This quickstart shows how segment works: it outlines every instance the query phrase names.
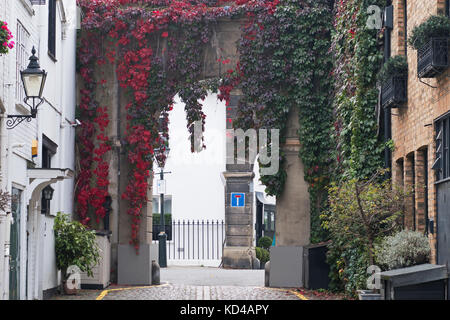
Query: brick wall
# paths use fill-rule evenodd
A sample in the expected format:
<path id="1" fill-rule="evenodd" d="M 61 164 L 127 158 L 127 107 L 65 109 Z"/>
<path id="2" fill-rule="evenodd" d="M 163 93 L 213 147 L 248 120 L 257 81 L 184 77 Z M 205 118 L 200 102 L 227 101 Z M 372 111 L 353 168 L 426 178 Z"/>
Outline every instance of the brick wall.
<path id="1" fill-rule="evenodd" d="M 440 116 L 450 110 L 450 83 L 449 79 L 450 69 L 436 78 L 430 79 L 421 79 L 425 82 L 437 88 L 432 88 L 420 82 L 417 76 L 417 51 L 409 47 L 405 48 L 406 37 L 411 34 L 413 28 L 423 22 L 430 16 L 442 12 L 445 7 L 445 0 L 407 0 L 406 11 L 404 5 L 404 0 L 393 0 L 394 12 L 394 27 L 391 40 L 392 55 L 407 55 L 409 68 L 408 83 L 408 101 L 404 106 L 392 110 L 392 137 L 396 146 L 392 156 L 394 180 L 404 183 L 405 188 L 410 187 L 415 179 L 414 195 L 408 200 L 405 222 L 407 229 L 415 229 L 423 233 L 426 228 L 425 214 L 428 209 L 428 216 L 436 221 L 436 198 L 435 175 L 431 167 L 435 160 L 434 131 L 433 121 Z M 436 263 L 436 234 L 429 236 L 433 251 L 432 261 Z M 427 168 L 428 176 L 428 182 L 425 188 L 425 168 Z M 425 192 L 428 192 L 428 203 L 425 203 L 426 199 Z M 407 26 L 405 31 L 405 13 L 407 17 Z M 427 166 L 424 165 L 427 159 Z"/>

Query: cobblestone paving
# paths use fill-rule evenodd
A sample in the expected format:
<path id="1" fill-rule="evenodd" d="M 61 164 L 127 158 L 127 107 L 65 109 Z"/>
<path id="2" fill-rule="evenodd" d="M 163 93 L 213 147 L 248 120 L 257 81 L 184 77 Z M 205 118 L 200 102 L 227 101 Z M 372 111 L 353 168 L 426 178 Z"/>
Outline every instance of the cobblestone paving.
<path id="1" fill-rule="evenodd" d="M 274 289 L 257 287 L 220 286 L 198 286 L 186 285 L 166 284 L 164 285 L 147 288 L 137 288 L 122 290 L 110 291 L 104 296 L 103 300 L 299 300 L 300 298 L 287 290 Z"/>

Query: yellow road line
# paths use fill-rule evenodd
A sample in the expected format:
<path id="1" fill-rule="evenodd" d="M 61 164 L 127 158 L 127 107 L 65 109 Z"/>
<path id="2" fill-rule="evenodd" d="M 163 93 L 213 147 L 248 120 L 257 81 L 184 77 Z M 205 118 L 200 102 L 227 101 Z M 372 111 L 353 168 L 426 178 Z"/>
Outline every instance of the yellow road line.
<path id="1" fill-rule="evenodd" d="M 304 300 L 310 300 L 307 298 L 303 295 L 298 292 L 297 292 L 293 290 L 288 291 L 290 292 L 298 297 L 299 299 Z"/>
<path id="2" fill-rule="evenodd" d="M 305 296 L 294 290 L 288 289 L 276 288 L 264 287 L 260 287 L 260 288 L 272 290 L 287 292 L 293 294 L 297 297 L 302 300 L 309 300 L 309 299 L 305 297 Z"/>
<path id="3" fill-rule="evenodd" d="M 130 287 L 122 288 L 110 289 L 102 291 L 100 295 L 95 299 L 97 300 L 102 300 L 109 292 L 120 291 L 130 290 L 137 289 L 143 289 L 150 288 L 167 286 L 169 284 L 165 283 L 167 284 L 157 285 L 148 286 L 134 287 Z"/>

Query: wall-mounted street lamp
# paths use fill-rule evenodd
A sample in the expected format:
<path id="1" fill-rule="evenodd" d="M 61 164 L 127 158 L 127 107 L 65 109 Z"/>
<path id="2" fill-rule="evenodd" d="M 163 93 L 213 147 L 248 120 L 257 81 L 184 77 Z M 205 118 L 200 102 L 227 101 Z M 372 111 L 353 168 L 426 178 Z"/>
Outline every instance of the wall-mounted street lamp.
<path id="1" fill-rule="evenodd" d="M 45 70 L 41 70 L 38 61 L 39 59 L 35 56 L 36 52 L 35 48 L 33 46 L 32 52 L 32 56 L 29 58 L 30 62 L 26 70 L 21 71 L 21 77 L 25 92 L 26 96 L 24 99 L 24 103 L 30 107 L 30 115 L 8 115 L 7 125 L 7 129 L 12 129 L 14 128 L 25 120 L 29 122 L 34 118 L 36 118 L 37 112 L 38 107 L 42 104 L 44 100 L 42 97 L 45 84 L 47 76 L 47 72 Z M 32 104 L 29 103 L 29 100 L 32 100 Z"/>
<path id="2" fill-rule="evenodd" d="M 49 201 L 51 201 L 53 197 L 54 190 L 49 184 L 48 186 L 44 188 L 42 192 L 43 192 L 43 196 L 44 200 Z"/>

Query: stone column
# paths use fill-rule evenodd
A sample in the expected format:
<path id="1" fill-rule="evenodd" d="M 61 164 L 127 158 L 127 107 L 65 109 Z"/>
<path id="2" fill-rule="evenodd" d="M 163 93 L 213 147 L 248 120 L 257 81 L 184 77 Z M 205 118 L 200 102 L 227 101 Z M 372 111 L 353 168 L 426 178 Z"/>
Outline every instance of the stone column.
<path id="1" fill-rule="evenodd" d="M 253 247 L 253 195 L 252 184 L 254 176 L 253 168 L 253 164 L 246 160 L 244 164 L 237 164 L 232 151 L 230 156 L 227 157 L 227 163 L 226 167 L 227 171 L 222 174 L 225 181 L 225 222 L 226 226 L 225 235 L 225 245 L 222 258 L 223 266 L 227 268 L 252 269 L 253 265 L 252 261 L 255 256 L 255 251 Z M 236 92 L 231 98 L 227 111 L 227 129 L 233 129 L 232 124 L 235 117 L 240 92 Z M 245 196 L 245 206 L 241 207 L 232 207 L 231 202 L 232 193 L 243 193 Z M 226 137 L 229 139 L 234 139 L 234 137 Z M 233 144 L 234 148 L 238 147 Z"/>
<path id="2" fill-rule="evenodd" d="M 309 196 L 308 185 L 304 178 L 304 166 L 299 156 L 300 144 L 298 133 L 299 126 L 298 121 L 298 110 L 293 110 L 289 113 L 287 136 L 286 143 L 281 147 L 286 155 L 286 161 L 285 168 L 287 172 L 287 178 L 282 195 L 277 198 L 276 213 L 276 246 L 304 246 L 310 244 L 310 200 Z"/>
<path id="3" fill-rule="evenodd" d="M 271 248 L 270 253 L 270 264 L 269 287 L 303 287 L 305 280 L 305 275 L 304 256 L 308 251 L 303 248 L 310 244 L 310 200 L 307 183 L 304 179 L 304 166 L 299 156 L 300 142 L 298 136 L 299 125 L 297 109 L 292 109 L 288 117 L 286 143 L 281 147 L 286 156 L 285 168 L 287 172 L 287 176 L 283 193 L 277 198 L 276 213 L 276 230 L 275 234 L 276 240 L 276 246 Z"/>

